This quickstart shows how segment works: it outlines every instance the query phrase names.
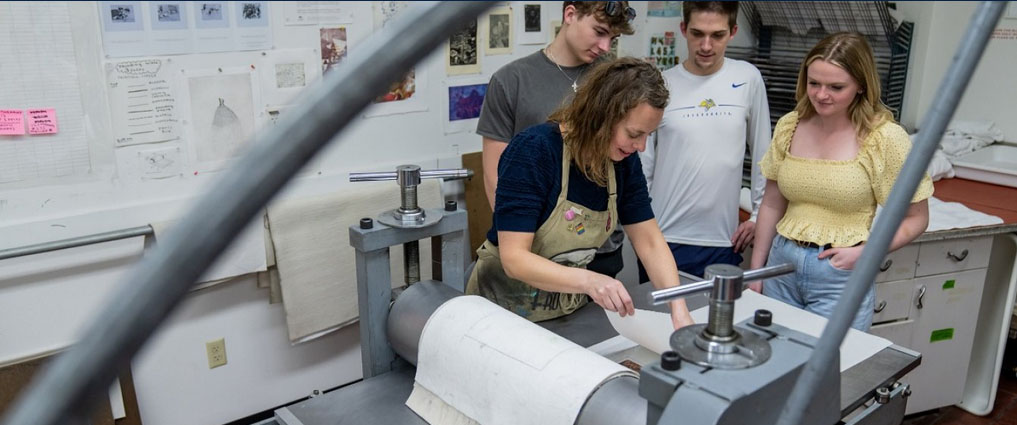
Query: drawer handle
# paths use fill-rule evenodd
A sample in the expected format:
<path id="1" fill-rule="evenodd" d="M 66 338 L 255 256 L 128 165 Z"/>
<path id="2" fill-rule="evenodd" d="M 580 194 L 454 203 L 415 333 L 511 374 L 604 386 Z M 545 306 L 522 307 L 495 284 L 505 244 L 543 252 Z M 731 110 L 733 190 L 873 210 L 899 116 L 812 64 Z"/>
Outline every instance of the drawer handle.
<path id="1" fill-rule="evenodd" d="M 923 309 L 923 300 L 924 296 L 926 293 L 927 289 L 925 285 L 923 285 L 920 289 L 917 298 L 916 307 L 919 309 Z"/>
<path id="2" fill-rule="evenodd" d="M 885 272 L 891 268 L 892 264 L 892 259 L 888 259 L 879 267 L 880 272 Z"/>
<path id="3" fill-rule="evenodd" d="M 886 300 L 881 300 L 879 304 L 874 308 L 874 313 L 878 314 L 882 312 L 885 308 L 887 304 Z"/>
<path id="4" fill-rule="evenodd" d="M 968 249 L 964 249 L 960 254 L 961 255 L 957 255 L 949 251 L 947 252 L 947 256 L 951 259 L 957 262 L 964 261 L 968 255 L 969 253 Z"/>

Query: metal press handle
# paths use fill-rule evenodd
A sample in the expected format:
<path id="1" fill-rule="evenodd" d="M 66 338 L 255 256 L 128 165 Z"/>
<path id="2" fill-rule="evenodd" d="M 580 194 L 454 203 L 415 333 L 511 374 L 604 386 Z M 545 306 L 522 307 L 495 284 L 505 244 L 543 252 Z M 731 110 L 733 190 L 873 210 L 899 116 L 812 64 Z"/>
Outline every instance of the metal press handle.
<path id="1" fill-rule="evenodd" d="M 474 174 L 472 169 L 434 169 L 432 170 L 423 170 L 419 171 L 420 179 L 424 179 L 443 178 L 447 180 L 471 178 Z M 382 181 L 395 180 L 399 177 L 397 172 L 365 172 L 361 173 L 349 173 L 350 182 L 377 181 Z"/>
<path id="2" fill-rule="evenodd" d="M 924 307 L 923 304 L 923 300 L 924 296 L 926 293 L 927 289 L 925 285 L 923 285 L 920 289 L 917 297 L 916 306 L 918 309 L 922 309 Z"/>
<path id="3" fill-rule="evenodd" d="M 965 260 L 969 253 L 969 249 L 963 249 L 960 255 L 959 255 L 954 254 L 950 251 L 947 252 L 948 259 L 949 258 L 957 262 L 959 262 Z"/>
<path id="4" fill-rule="evenodd" d="M 885 308 L 887 304 L 886 300 L 881 300 L 879 304 L 874 308 L 874 313 L 878 314 L 882 312 Z"/>
<path id="5" fill-rule="evenodd" d="M 886 272 L 891 267 L 893 262 L 892 259 L 888 259 L 879 267 L 880 272 Z"/>
<path id="6" fill-rule="evenodd" d="M 712 290 L 714 286 L 714 279 L 709 279 L 698 282 L 654 291 L 649 293 L 649 301 L 654 305 L 662 304 L 675 299 L 697 294 L 703 292 L 707 292 Z M 753 281 L 769 278 L 793 272 L 795 267 L 791 264 L 780 264 L 747 271 L 742 275 L 743 285 Z"/>

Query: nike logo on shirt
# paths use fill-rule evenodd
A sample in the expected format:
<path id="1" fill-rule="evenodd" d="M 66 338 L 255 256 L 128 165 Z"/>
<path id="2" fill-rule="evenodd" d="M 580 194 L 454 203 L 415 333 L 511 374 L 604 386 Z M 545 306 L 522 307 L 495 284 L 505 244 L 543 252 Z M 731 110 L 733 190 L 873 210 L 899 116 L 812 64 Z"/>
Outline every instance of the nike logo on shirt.
<path id="1" fill-rule="evenodd" d="M 746 82 L 745 82 L 738 84 L 732 83 L 732 88 L 738 88 L 746 84 Z"/>

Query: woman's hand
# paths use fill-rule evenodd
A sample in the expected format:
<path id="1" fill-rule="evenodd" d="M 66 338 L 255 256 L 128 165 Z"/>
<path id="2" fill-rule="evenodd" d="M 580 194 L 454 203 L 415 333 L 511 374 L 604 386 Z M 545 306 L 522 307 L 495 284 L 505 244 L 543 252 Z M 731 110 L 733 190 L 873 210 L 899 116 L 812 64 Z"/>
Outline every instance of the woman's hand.
<path id="1" fill-rule="evenodd" d="M 857 246 L 840 248 L 832 248 L 822 251 L 818 256 L 819 259 L 829 258 L 830 264 L 835 268 L 843 270 L 853 270 L 856 262 L 860 256 L 864 246 L 863 244 Z"/>
<path id="2" fill-rule="evenodd" d="M 634 306 L 630 296 L 622 283 L 616 279 L 610 277 L 596 272 L 589 271 L 585 293 L 591 297 L 593 301 L 608 311 L 618 312 L 622 317 L 634 314 Z"/>
<path id="3" fill-rule="evenodd" d="M 760 294 L 762 294 L 762 287 L 763 281 L 761 280 L 757 280 L 755 281 L 749 282 L 747 286 L 750 290 L 754 291 Z"/>

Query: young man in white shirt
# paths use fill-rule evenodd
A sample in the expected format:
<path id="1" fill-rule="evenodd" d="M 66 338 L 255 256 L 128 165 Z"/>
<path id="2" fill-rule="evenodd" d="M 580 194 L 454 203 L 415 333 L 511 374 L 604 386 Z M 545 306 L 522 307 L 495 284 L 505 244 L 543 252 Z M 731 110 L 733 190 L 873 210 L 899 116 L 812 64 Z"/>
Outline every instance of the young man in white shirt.
<path id="1" fill-rule="evenodd" d="M 679 270 L 702 277 L 704 268 L 711 264 L 721 263 L 739 265 L 742 261 L 741 253 L 753 240 L 755 220 L 765 182 L 758 169 L 758 163 L 767 150 L 771 135 L 769 111 L 763 80 L 758 70 L 749 63 L 724 57 L 727 46 L 737 32 L 737 2 L 687 2 L 683 3 L 683 19 L 680 29 L 687 41 L 689 57 L 680 65 L 664 72 L 672 96 L 656 135 L 655 143 L 649 143 L 641 158 L 649 186 L 653 210 L 675 258 Z M 751 186 L 752 212 L 749 221 L 738 223 L 739 199 L 746 145 L 752 154 Z M 640 263 L 640 282 L 648 280 Z"/>

